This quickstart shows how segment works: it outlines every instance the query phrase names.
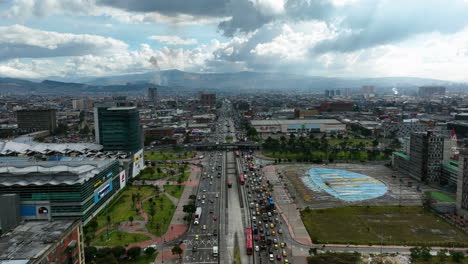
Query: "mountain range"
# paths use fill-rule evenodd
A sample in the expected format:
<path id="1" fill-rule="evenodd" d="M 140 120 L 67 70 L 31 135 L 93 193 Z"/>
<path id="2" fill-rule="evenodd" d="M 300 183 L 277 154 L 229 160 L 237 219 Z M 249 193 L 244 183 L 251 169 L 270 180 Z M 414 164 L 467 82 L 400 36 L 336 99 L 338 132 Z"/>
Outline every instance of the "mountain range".
<path id="1" fill-rule="evenodd" d="M 417 87 L 427 85 L 442 85 L 447 87 L 449 91 L 460 91 L 468 88 L 468 84 L 434 79 L 407 77 L 361 78 L 348 78 L 305 76 L 281 73 L 244 72 L 226 73 L 193 73 L 176 70 L 167 70 L 165 71 L 102 77 L 71 78 L 51 77 L 46 80 L 40 81 L 25 80 L 12 78 L 0 78 L 0 92 L 20 93 L 55 94 L 83 94 L 106 93 L 145 93 L 147 87 L 157 87 L 162 94 L 180 91 L 196 92 L 201 90 L 225 93 L 273 91 L 318 92 L 328 89 L 341 89 L 345 88 L 358 89 L 364 85 L 374 85 L 378 92 L 391 93 L 393 88 L 410 93 L 415 91 Z"/>

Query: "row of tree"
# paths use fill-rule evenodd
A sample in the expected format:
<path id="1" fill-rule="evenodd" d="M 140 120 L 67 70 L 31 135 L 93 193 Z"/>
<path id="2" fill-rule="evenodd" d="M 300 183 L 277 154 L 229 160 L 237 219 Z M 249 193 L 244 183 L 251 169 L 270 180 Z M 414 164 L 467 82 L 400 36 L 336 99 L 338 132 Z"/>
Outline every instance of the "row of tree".
<path id="1" fill-rule="evenodd" d="M 149 257 L 155 254 L 156 250 L 152 247 L 149 247 L 143 250 L 139 247 L 132 247 L 126 250 L 123 246 L 115 246 L 117 247 L 109 248 L 106 247 L 98 249 L 95 247 L 87 247 L 84 249 L 85 255 L 85 262 L 95 264 L 117 264 L 129 260 L 135 260 L 141 255 L 142 251 Z"/>

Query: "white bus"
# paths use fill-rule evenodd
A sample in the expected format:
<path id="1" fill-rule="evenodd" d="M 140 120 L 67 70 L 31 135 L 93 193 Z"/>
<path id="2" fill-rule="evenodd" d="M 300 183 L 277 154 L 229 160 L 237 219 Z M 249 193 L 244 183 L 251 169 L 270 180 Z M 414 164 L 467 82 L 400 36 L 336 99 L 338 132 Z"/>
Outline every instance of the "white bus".
<path id="1" fill-rule="evenodd" d="M 197 207 L 196 210 L 194 217 L 194 225 L 198 225 L 199 224 L 202 212 L 202 208 L 201 207 Z"/>

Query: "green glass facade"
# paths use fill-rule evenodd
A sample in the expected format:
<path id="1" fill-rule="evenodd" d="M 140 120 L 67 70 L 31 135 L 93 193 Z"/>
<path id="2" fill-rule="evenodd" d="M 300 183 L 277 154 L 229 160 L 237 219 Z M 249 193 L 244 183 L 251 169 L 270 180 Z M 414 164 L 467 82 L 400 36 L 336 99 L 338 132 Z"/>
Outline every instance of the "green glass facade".
<path id="1" fill-rule="evenodd" d="M 122 107 L 110 108 L 97 108 L 95 111 L 95 121 L 97 124 L 96 135 L 98 143 L 104 146 L 103 151 L 121 151 L 134 153 L 142 148 L 142 135 L 139 116 L 139 113 L 136 108 L 126 107 L 128 108 Z"/>
<path id="2" fill-rule="evenodd" d="M 120 187 L 120 169 L 119 162 L 114 160 L 107 166 L 103 168 L 94 176 L 83 183 L 71 185 L 66 184 L 52 185 L 47 184 L 41 185 L 27 184 L 29 185 L 14 185 L 8 186 L 0 185 L 0 194 L 11 193 L 15 193 L 19 195 L 21 204 L 29 202 L 42 202 L 46 201 L 50 203 L 51 219 L 62 219 L 79 218 L 84 222 L 94 213 L 107 201 L 112 198 L 115 193 L 119 191 Z M 109 186 L 112 185 L 109 191 L 104 194 L 101 199 L 96 199 L 96 194 L 105 186 Z"/>

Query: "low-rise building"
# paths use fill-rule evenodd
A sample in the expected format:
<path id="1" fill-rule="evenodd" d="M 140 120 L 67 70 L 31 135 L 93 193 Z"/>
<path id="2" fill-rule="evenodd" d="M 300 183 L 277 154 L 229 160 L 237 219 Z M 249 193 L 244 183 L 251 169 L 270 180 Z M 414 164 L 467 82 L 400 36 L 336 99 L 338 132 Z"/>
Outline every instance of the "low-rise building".
<path id="1" fill-rule="evenodd" d="M 57 264 L 61 263 L 74 264 L 84 264 L 84 248 L 82 238 L 82 228 L 81 221 L 77 220 L 59 220 L 55 221 L 27 221 L 19 225 L 9 232 L 0 237 L 0 263 L 9 264 Z"/>
<path id="2" fill-rule="evenodd" d="M 252 120 L 251 122 L 252 126 L 256 129 L 258 133 L 262 134 L 269 133 L 312 133 L 316 132 L 329 133 L 337 132 L 346 130 L 346 125 L 339 121 L 335 119 L 312 119 L 290 120 L 286 120 L 278 119 L 276 120 Z"/>

